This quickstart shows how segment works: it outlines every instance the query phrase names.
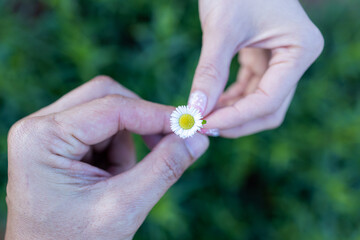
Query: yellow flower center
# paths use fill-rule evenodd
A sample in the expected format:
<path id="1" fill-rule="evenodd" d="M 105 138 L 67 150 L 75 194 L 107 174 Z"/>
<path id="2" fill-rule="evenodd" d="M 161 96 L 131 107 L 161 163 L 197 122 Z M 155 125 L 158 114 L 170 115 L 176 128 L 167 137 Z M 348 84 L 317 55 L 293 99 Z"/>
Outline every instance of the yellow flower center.
<path id="1" fill-rule="evenodd" d="M 195 122 L 195 121 L 192 115 L 188 114 L 185 114 L 181 116 L 179 120 L 179 124 L 181 128 L 186 130 L 190 129 L 194 126 Z"/>

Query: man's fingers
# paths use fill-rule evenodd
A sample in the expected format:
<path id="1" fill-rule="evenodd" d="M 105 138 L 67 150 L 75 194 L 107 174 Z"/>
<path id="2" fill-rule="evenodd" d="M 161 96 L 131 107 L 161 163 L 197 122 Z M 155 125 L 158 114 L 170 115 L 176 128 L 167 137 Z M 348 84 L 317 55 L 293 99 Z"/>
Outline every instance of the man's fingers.
<path id="1" fill-rule="evenodd" d="M 110 185 L 110 192 L 127 194 L 134 207 L 133 209 L 138 209 L 139 213 L 145 217 L 151 209 L 171 186 L 176 182 L 187 168 L 198 158 L 205 152 L 209 145 L 209 141 L 207 137 L 198 133 L 194 137 L 183 140 L 177 136 L 172 134 L 163 138 L 159 144 L 155 147 L 151 153 L 146 156 L 143 160 L 130 170 L 120 175 L 111 178 L 108 182 Z M 124 186 L 124 181 L 127 182 L 130 178 L 131 185 Z M 128 193 L 123 193 L 125 188 Z"/>
<path id="2" fill-rule="evenodd" d="M 143 139 L 147 147 L 151 150 L 164 138 L 164 134 L 156 134 L 152 135 L 146 135 L 142 136 Z"/>
<path id="3" fill-rule="evenodd" d="M 188 105 L 197 108 L 204 116 L 211 112 L 223 91 L 227 81 L 231 61 L 234 53 L 228 49 L 227 45 L 223 43 L 223 39 L 218 41 L 214 37 L 211 42 L 205 35 L 200 58 L 194 77 Z"/>
<path id="4" fill-rule="evenodd" d="M 99 144 L 93 145 L 91 147 L 84 157 L 81 159 L 82 161 L 97 167 L 105 170 L 113 175 L 116 175 L 122 172 L 126 171 L 132 167 L 136 164 L 136 160 L 135 147 L 132 138 L 131 133 L 127 131 L 120 131 L 112 137 L 107 139 Z"/>
<path id="5" fill-rule="evenodd" d="M 111 78 L 106 76 L 99 76 L 86 83 L 68 93 L 52 104 L 30 115 L 30 117 L 47 115 L 53 113 L 62 111 L 87 102 L 113 94 L 117 94 L 131 98 L 139 98 L 136 94 L 127 89 L 117 82 Z"/>
<path id="6" fill-rule="evenodd" d="M 115 175 L 128 170 L 133 167 L 136 163 L 136 155 L 134 143 L 130 132 L 126 131 L 123 131 L 116 134 L 113 139 L 109 147 L 108 156 L 108 163 L 110 164 L 110 168 L 106 170 L 111 174 Z"/>
<path id="7" fill-rule="evenodd" d="M 51 121 L 63 141 L 68 142 L 71 146 L 71 153 L 76 155 L 81 156 L 86 148 L 80 147 L 97 144 L 114 135 L 119 131 L 124 130 L 143 135 L 161 133 L 170 133 L 169 119 L 174 107 L 166 106 L 145 101 L 125 97 L 118 95 L 110 95 L 104 98 L 97 99 L 62 112 L 52 115 Z"/>

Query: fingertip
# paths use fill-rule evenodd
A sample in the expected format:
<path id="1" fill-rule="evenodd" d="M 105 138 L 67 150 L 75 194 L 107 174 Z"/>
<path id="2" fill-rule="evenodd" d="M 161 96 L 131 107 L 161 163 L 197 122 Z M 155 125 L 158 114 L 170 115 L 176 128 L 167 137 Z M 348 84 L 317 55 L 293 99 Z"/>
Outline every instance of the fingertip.
<path id="1" fill-rule="evenodd" d="M 207 135 L 207 136 L 216 137 L 220 136 L 220 130 L 216 128 L 206 129 L 204 129 L 204 128 L 200 130 L 201 133 Z"/>
<path id="2" fill-rule="evenodd" d="M 192 159 L 194 160 L 200 157 L 207 149 L 209 145 L 209 140 L 207 136 L 199 133 L 197 133 L 193 136 L 185 139 L 182 139 L 178 136 L 174 134 L 170 134 L 163 138 L 161 142 L 157 145 L 162 147 L 166 146 L 167 152 L 171 152 L 174 154 L 175 152 L 179 153 L 179 150 L 183 151 L 185 150 L 181 145 L 185 146 Z M 186 156 L 187 155 L 181 154 L 182 156 Z"/>
<path id="3" fill-rule="evenodd" d="M 191 137 L 190 137 L 184 140 L 185 144 L 186 147 L 193 158 L 196 159 L 203 155 L 204 153 L 207 149 L 209 145 L 209 140 L 207 136 L 198 133 Z"/>
<path id="4" fill-rule="evenodd" d="M 204 114 L 205 110 L 206 110 L 208 98 L 206 94 L 202 91 L 198 90 L 194 90 L 190 95 L 188 103 L 189 107 L 191 107 L 195 108 L 200 111 L 201 114 Z"/>

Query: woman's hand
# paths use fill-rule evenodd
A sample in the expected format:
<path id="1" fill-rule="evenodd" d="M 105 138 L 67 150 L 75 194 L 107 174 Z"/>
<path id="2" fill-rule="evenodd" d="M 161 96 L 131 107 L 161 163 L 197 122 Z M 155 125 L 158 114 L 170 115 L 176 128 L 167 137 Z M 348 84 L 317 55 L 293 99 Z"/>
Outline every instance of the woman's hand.
<path id="1" fill-rule="evenodd" d="M 215 136 L 220 135 L 226 137 L 239 137 L 279 126 L 282 122 L 301 76 L 319 55 L 323 48 L 323 40 L 322 35 L 306 14 L 297 0 L 275 0 L 271 1 L 263 0 L 199 0 L 200 17 L 203 33 L 203 43 L 200 60 L 196 71 L 188 105 L 196 107 L 207 116 L 207 124 L 202 132 Z M 227 91 L 223 93 L 227 81 L 230 64 L 233 57 L 239 50 L 241 67 L 236 83 Z"/>
<path id="2" fill-rule="evenodd" d="M 140 100 L 137 96 L 114 81 L 106 77 L 98 77 L 66 95 L 55 103 L 20 121 L 13 126 L 8 137 L 9 180 L 7 188 L 8 219 L 7 224 L 6 239 L 131 239 L 151 209 L 172 184 L 176 182 L 187 167 L 205 151 L 208 146 L 208 138 L 199 134 L 185 141 L 172 134 L 164 137 L 140 163 L 136 164 L 134 145 L 131 138 L 131 132 L 143 135 L 165 133 L 169 133 L 169 117 L 173 108 Z"/>

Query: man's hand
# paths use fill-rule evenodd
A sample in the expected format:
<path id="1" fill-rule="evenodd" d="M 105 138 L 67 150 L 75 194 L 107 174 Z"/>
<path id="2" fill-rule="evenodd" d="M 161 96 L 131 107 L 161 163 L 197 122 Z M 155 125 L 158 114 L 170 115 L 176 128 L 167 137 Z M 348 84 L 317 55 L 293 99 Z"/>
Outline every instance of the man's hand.
<path id="1" fill-rule="evenodd" d="M 140 163 L 136 164 L 135 152 L 130 132 L 144 135 L 170 132 L 169 125 L 169 117 L 173 108 L 140 100 L 137 96 L 114 81 L 105 77 L 98 77 L 66 95 L 55 103 L 20 121 L 13 126 L 9 134 L 8 144 L 9 164 L 9 180 L 7 190 L 8 215 L 6 239 L 131 239 L 151 209 L 168 189 L 181 175 L 208 147 L 208 140 L 205 136 L 197 135 L 184 141 L 174 135 L 165 136 Z"/>
<path id="2" fill-rule="evenodd" d="M 207 117 L 207 124 L 202 132 L 215 136 L 220 135 L 226 137 L 239 137 L 279 126 L 283 120 L 296 88 L 298 81 L 306 70 L 320 54 L 323 48 L 323 40 L 322 35 L 306 14 L 297 0 L 222 0 L 199 0 L 200 17 L 203 33 L 203 42 L 200 60 L 195 75 L 189 100 L 189 105 L 196 107 Z M 224 88 L 228 79 L 228 74 L 231 61 L 235 54 L 240 51 L 241 68 L 237 81 L 227 92 L 223 93 Z"/>

